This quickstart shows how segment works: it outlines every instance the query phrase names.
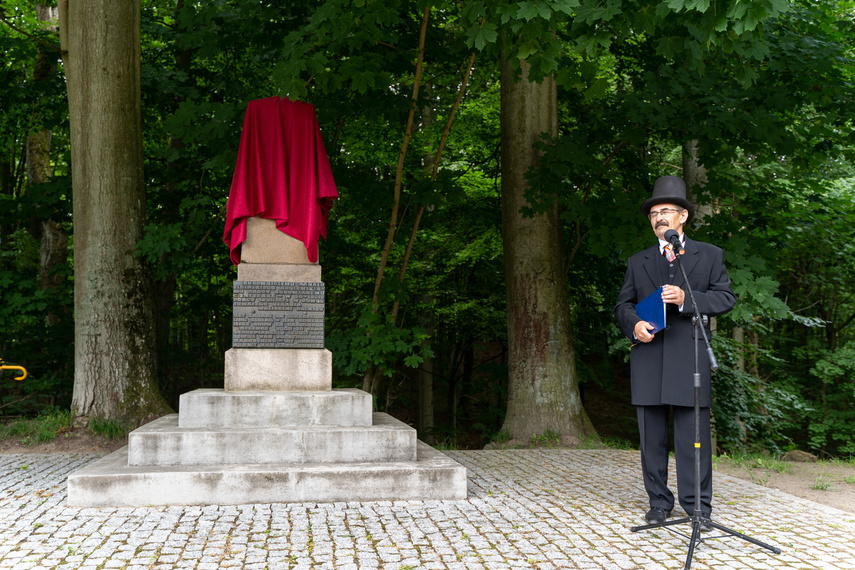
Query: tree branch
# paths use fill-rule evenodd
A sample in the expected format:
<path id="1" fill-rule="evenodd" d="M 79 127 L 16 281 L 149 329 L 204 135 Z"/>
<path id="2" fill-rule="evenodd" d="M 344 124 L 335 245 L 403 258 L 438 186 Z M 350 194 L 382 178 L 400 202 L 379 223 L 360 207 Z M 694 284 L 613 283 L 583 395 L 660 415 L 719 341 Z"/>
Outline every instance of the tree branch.
<path id="1" fill-rule="evenodd" d="M 472 53 L 454 104 L 448 118 L 436 153 L 434 157 L 431 175 L 431 182 L 435 181 L 437 177 L 439 164 L 448 135 L 455 116 L 466 90 L 475 58 L 475 53 Z M 399 280 L 403 282 L 406 272 L 407 266 L 413 247 L 415 239 L 425 208 L 425 204 L 420 204 L 404 257 L 402 261 L 401 268 L 399 274 Z M 393 306 L 392 314 L 393 322 L 396 319 L 400 304 L 397 299 Z"/>
<path id="2" fill-rule="evenodd" d="M 853 313 L 845 322 L 838 327 L 834 328 L 835 332 L 839 332 L 840 331 L 846 327 L 854 320 L 855 320 L 855 313 Z"/>
<path id="3" fill-rule="evenodd" d="M 389 229 L 378 269 L 373 296 L 373 312 L 377 311 L 379 300 L 379 292 L 397 228 L 397 221 L 404 167 L 404 163 L 413 128 L 414 119 L 421 79 L 422 67 L 425 49 L 425 42 L 427 25 L 430 13 L 430 7 L 425 7 L 421 24 L 418 54 L 416 64 L 412 99 L 408 115 L 404 138 L 402 143 L 397 166 L 394 190 L 393 194 L 394 200 L 390 221 Z"/>
<path id="4" fill-rule="evenodd" d="M 62 53 L 60 46 L 46 41 L 40 37 L 29 33 L 19 28 L 7 19 L 4 14 L 0 13 L 0 20 L 13 30 L 41 44 L 47 48 L 58 53 Z"/>
<path id="5" fill-rule="evenodd" d="M 193 257 L 198 251 L 208 238 L 215 227 L 218 227 L 218 222 L 225 211 L 228 203 L 226 202 L 221 208 L 218 214 L 208 230 L 191 252 L 190 257 Z M 159 292 L 159 295 L 162 295 L 166 288 L 170 286 L 177 276 L 177 272 L 173 272 L 170 276 L 164 283 Z"/>

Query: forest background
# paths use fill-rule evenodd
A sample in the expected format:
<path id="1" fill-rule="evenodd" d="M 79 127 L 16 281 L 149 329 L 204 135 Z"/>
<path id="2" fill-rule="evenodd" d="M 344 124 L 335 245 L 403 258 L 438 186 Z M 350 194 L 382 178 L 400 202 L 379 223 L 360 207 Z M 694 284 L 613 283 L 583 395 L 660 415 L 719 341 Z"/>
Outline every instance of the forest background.
<path id="1" fill-rule="evenodd" d="M 73 49 L 61 47 L 55 7 L 24 0 L 1 0 L 0 22 L 0 358 L 30 371 L 22 383 L 13 371 L 0 372 L 0 414 L 16 418 L 71 409 L 73 417 L 118 421 L 129 428 L 178 406 L 179 395 L 200 387 L 223 387 L 223 355 L 231 346 L 231 292 L 236 273 L 220 238 L 246 102 L 279 94 L 314 104 L 339 191 L 320 254 L 327 294 L 326 345 L 333 353 L 335 387 L 362 387 L 374 395 L 375 407 L 417 426 L 421 440 L 459 447 L 553 439 L 575 444 L 595 436 L 588 415 L 600 437 L 632 444 L 634 412 L 628 405 L 628 339 L 622 338 L 611 315 L 629 255 L 652 244 L 652 231 L 638 209 L 658 175 L 684 176 L 699 211 L 688 235 L 721 246 L 739 303 L 733 313 L 717 319 L 714 345 L 721 367 L 714 380 L 717 445 L 721 450 L 782 451 L 799 447 L 843 457 L 855 454 L 855 185 L 853 120 L 855 3 L 847 1 L 704 1 L 347 1 L 305 2 L 142 0 L 138 7 L 139 121 L 145 206 L 99 217 L 82 213 L 91 198 L 71 176 L 75 125 L 112 111 L 95 100 L 87 112 L 69 106 Z M 105 296 L 101 312 L 116 319 L 133 311 L 132 340 L 95 353 L 117 363 L 127 351 L 152 364 L 122 371 L 124 385 L 84 405 L 81 392 L 116 382 L 82 351 L 80 291 L 102 273 L 81 268 L 84 252 L 100 234 L 131 238 L 135 285 L 120 282 L 118 305 Z M 540 131 L 534 153 L 519 132 Z M 555 127 L 533 128 L 548 110 Z M 119 52 L 101 52 L 105 69 Z M 72 10 L 68 29 L 84 28 Z M 93 255 L 109 258 L 114 250 L 101 247 Z M 543 367 L 523 369 L 541 357 Z"/>

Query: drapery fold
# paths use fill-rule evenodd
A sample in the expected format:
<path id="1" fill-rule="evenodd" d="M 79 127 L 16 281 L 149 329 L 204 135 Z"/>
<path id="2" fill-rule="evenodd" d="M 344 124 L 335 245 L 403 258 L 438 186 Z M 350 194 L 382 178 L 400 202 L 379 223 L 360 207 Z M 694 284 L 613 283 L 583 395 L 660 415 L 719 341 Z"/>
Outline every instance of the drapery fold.
<path id="1" fill-rule="evenodd" d="M 279 230 L 305 244 L 309 261 L 318 262 L 318 237 L 325 237 L 329 211 L 333 201 L 338 195 L 316 117 L 314 106 L 310 104 L 278 97 L 272 97 L 248 102 L 235 169 L 229 196 L 223 241 L 229 246 L 231 262 L 236 265 L 240 263 L 240 247 L 246 236 L 247 218 L 256 216 L 275 220 Z"/>

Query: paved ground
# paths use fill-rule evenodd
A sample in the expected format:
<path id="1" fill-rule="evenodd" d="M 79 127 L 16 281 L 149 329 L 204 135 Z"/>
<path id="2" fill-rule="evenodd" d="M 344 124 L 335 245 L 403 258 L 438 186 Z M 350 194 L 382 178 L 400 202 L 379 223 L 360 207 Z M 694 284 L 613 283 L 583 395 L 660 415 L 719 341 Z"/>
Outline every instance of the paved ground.
<path id="1" fill-rule="evenodd" d="M 36 455 L 0 455 L 0 568 L 184 568 L 215 569 L 219 568 L 452 569 L 553 568 L 616 569 L 683 568 L 689 539 L 664 529 L 633 533 L 628 527 L 641 524 L 646 503 L 638 475 L 638 452 L 609 450 L 448 451 L 469 469 L 469 498 L 464 501 L 424 501 L 316 504 L 262 504 L 237 506 L 82 509 L 65 507 L 66 477 L 98 456 Z M 719 474 L 715 480 L 714 521 L 784 550 L 779 556 L 735 537 L 706 540 L 695 549 L 692 569 L 855 569 L 855 515 Z M 690 525 L 679 525 L 678 530 L 689 533 Z"/>

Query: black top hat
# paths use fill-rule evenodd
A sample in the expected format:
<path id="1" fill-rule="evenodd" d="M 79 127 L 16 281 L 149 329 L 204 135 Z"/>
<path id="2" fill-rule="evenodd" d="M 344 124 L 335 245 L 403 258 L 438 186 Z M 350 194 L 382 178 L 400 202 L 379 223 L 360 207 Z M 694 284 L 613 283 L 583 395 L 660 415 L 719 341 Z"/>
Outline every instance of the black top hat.
<path id="1" fill-rule="evenodd" d="M 648 216 L 651 208 L 656 205 L 666 203 L 677 205 L 688 210 L 688 215 L 687 224 L 694 218 L 694 206 L 687 200 L 686 195 L 687 191 L 685 182 L 679 177 L 675 176 L 662 176 L 655 181 L 652 196 L 643 202 L 641 209 L 644 215 Z"/>

